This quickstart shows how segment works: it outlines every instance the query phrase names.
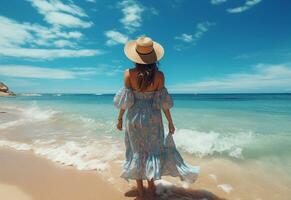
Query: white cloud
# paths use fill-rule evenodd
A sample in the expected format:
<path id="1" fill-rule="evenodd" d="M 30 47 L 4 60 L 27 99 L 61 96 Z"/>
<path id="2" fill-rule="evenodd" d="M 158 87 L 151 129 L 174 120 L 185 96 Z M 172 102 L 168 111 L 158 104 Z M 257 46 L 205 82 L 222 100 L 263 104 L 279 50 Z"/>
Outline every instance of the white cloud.
<path id="1" fill-rule="evenodd" d="M 99 55 L 103 54 L 103 52 L 97 49 L 79 49 L 75 50 L 69 49 L 47 49 L 19 48 L 10 48 L 8 49 L 4 48 L 0 48 L 0 58 L 1 56 L 14 57 L 22 58 L 43 59 L 53 59 L 58 58 L 79 57 L 85 57 Z"/>
<path id="2" fill-rule="evenodd" d="M 74 47 L 75 45 L 76 44 L 72 42 L 67 40 L 56 40 L 55 42 L 54 40 L 54 45 L 57 47 L 63 48 L 64 47 Z"/>
<path id="3" fill-rule="evenodd" d="M 234 8 L 230 8 L 226 10 L 230 13 L 240 13 L 250 9 L 251 8 L 256 5 L 262 2 L 262 0 L 246 0 L 245 4 L 242 6 L 241 6 Z"/>
<path id="4" fill-rule="evenodd" d="M 26 78 L 36 78 L 55 79 L 72 79 L 76 77 L 74 73 L 74 72 L 67 70 L 39 67 L 32 66 L 12 65 L 0 65 L 0 72 L 1 76 L 17 77 Z"/>
<path id="5" fill-rule="evenodd" d="M 23 23 L 19 23 L 16 21 L 0 15 L 0 46 L 9 48 L 10 47 L 15 47 L 23 45 L 32 45 L 51 46 L 54 40 L 63 39 L 79 39 L 84 35 L 78 31 L 74 31 L 64 32 L 57 28 L 49 28 L 36 24 L 27 23 L 27 22 Z"/>
<path id="6" fill-rule="evenodd" d="M 211 4 L 217 5 L 220 4 L 227 2 L 229 0 L 211 0 Z"/>
<path id="7" fill-rule="evenodd" d="M 124 71 L 122 67 L 123 66 L 118 65 L 98 64 L 98 66 L 94 67 L 76 67 L 71 69 L 75 70 L 80 72 L 77 73 L 80 75 L 86 75 L 91 74 L 100 75 L 113 76 L 119 73 L 123 73 Z M 81 70 L 83 71 L 80 71 Z"/>
<path id="8" fill-rule="evenodd" d="M 180 40 L 187 43 L 193 43 L 191 44 L 196 45 L 197 41 L 204 35 L 204 33 L 208 32 L 208 31 L 210 27 L 215 25 L 216 24 L 211 22 L 205 21 L 207 22 L 198 23 L 196 27 L 196 32 L 192 34 L 190 34 L 184 33 L 179 36 L 176 36 L 175 39 Z"/>
<path id="9" fill-rule="evenodd" d="M 128 36 L 125 35 L 117 31 L 111 30 L 107 31 L 106 30 L 105 34 L 108 39 L 106 42 L 106 45 L 111 46 L 118 44 L 123 44 L 127 42 L 128 40 Z"/>
<path id="10" fill-rule="evenodd" d="M 152 7 L 148 8 L 148 9 L 152 15 L 159 15 L 159 11 L 155 8 L 153 7 Z"/>
<path id="11" fill-rule="evenodd" d="M 80 19 L 80 18 L 64 13 L 60 12 L 51 12 L 47 14 L 45 19 L 46 19 L 47 22 L 54 25 L 67 27 L 74 28 L 79 28 L 77 27 L 83 28 L 87 28 L 92 26 L 93 24 L 92 22 L 88 22 Z"/>
<path id="12" fill-rule="evenodd" d="M 82 49 L 78 46 L 78 42 L 83 36 L 82 32 L 76 31 L 63 31 L 56 27 L 49 28 L 36 24 L 26 23 L 28 22 L 21 23 L 3 16 L 0 16 L 0 56 L 19 57 L 28 58 L 45 59 L 49 59 L 65 57 L 71 57 L 90 56 L 99 55 L 102 53 L 100 50 L 88 49 Z M 65 47 L 78 47 L 78 49 L 55 49 L 58 48 L 63 48 Z M 43 47 L 53 47 L 49 49 Z"/>
<path id="13" fill-rule="evenodd" d="M 10 47 L 15 47 L 23 45 L 32 45 L 51 46 L 53 40 L 62 39 L 62 38 L 67 39 L 79 39 L 82 37 L 82 33 L 75 31 L 66 32 L 62 31 L 57 28 L 52 28 L 50 29 L 36 24 L 24 23 L 18 23 L 17 21 L 10 19 L 6 17 L 0 16 L 0 46 L 9 48 Z"/>
<path id="14" fill-rule="evenodd" d="M 144 10 L 144 8 L 134 0 L 123 0 L 123 1 L 119 3 L 119 7 L 120 7 L 123 14 L 123 16 L 120 20 L 120 21 L 124 26 L 125 28 L 131 32 L 133 32 L 142 25 L 142 18 L 141 16 Z"/>
<path id="15" fill-rule="evenodd" d="M 176 85 L 172 86 L 171 89 L 180 92 L 191 92 L 195 93 L 199 92 L 210 93 L 236 92 L 285 92 L 290 91 L 291 85 L 291 66 L 287 64 L 271 65 L 259 64 L 255 66 L 253 71 L 248 73 L 238 73 L 226 75 L 225 77 L 219 78 L 210 78 L 206 80 L 202 81 Z"/>
<path id="16" fill-rule="evenodd" d="M 103 74 L 109 76 L 113 76 L 117 74 L 125 72 L 124 71 L 124 70 L 122 66 L 118 65 L 109 66 L 108 64 L 102 64 L 98 66 L 99 72 L 99 74 Z"/>
<path id="17" fill-rule="evenodd" d="M 32 3 L 32 6 L 36 8 L 39 13 L 43 15 L 46 22 L 55 26 L 74 27 L 87 28 L 93 25 L 93 23 L 80 18 L 88 17 L 88 16 L 83 9 L 73 3 L 72 1 L 66 2 L 66 4 L 62 3 L 62 1 L 58 0 L 26 0 Z"/>
<path id="18" fill-rule="evenodd" d="M 0 46 L 3 47 L 8 47 L 20 45 L 24 44 L 28 41 L 32 39 L 32 37 L 31 33 L 27 30 L 26 25 L 19 24 L 14 21 L 9 19 L 5 17 L 0 16 Z"/>
<path id="19" fill-rule="evenodd" d="M 82 17 L 87 16 L 83 9 L 76 5 L 71 1 L 70 2 L 66 2 L 66 4 L 62 3 L 62 1 L 58 0 L 26 0 L 30 2 L 31 2 L 34 7 L 42 14 L 44 14 L 50 12 L 56 12 L 56 11 L 69 13 L 75 15 L 81 16 Z"/>
<path id="20" fill-rule="evenodd" d="M 0 65 L 0 75 L 3 76 L 21 78 L 25 78 L 46 79 L 67 79 L 84 78 L 92 76 L 101 75 L 112 76 L 118 73 L 119 73 L 123 72 L 120 66 L 114 67 L 108 65 L 104 65 L 100 64 L 99 66 L 95 67 L 78 67 L 66 69 L 62 69 L 50 67 L 44 67 L 25 65 Z"/>
<path id="21" fill-rule="evenodd" d="M 184 33 L 180 36 L 175 37 L 175 39 L 181 40 L 185 42 L 192 42 L 193 40 L 193 35 Z"/>

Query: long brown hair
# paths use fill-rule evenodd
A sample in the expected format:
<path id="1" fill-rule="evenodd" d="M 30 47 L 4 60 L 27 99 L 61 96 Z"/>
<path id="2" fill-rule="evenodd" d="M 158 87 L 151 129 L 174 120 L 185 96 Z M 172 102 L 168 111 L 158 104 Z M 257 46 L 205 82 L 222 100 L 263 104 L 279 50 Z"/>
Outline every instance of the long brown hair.
<path id="1" fill-rule="evenodd" d="M 138 86 L 138 90 L 142 91 L 146 90 L 146 88 L 152 84 L 153 84 L 156 71 L 158 70 L 158 63 L 146 64 L 142 64 L 136 63 L 135 66 L 137 70 L 137 78 L 136 78 Z"/>

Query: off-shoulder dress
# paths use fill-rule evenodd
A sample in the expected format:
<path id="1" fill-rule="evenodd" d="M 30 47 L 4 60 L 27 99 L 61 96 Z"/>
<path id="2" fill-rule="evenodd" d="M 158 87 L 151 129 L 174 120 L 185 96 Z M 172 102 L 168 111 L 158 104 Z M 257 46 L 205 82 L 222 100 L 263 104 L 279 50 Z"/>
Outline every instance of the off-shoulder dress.
<path id="1" fill-rule="evenodd" d="M 164 132 L 161 109 L 170 109 L 173 105 L 173 101 L 166 88 L 151 92 L 141 92 L 135 91 L 129 88 L 123 88 L 114 96 L 114 104 L 117 108 L 121 108 L 127 110 L 127 112 L 124 123 L 125 127 L 125 136 L 126 158 L 121 176 L 127 180 L 129 179 L 142 180 L 161 179 L 162 176 L 169 175 L 175 177 L 180 177 L 181 180 L 192 184 L 197 178 L 200 169 L 196 166 L 191 166 L 184 161 L 176 148 L 172 135 Z"/>

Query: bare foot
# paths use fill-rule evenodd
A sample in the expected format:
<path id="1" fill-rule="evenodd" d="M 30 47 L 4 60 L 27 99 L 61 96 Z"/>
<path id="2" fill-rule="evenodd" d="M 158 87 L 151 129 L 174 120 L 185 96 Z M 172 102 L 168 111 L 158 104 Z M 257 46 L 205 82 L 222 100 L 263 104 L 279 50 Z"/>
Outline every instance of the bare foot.
<path id="1" fill-rule="evenodd" d="M 150 196 L 156 196 L 156 186 L 154 184 L 149 187 L 149 192 Z"/>
<path id="2" fill-rule="evenodd" d="M 145 196 L 138 196 L 134 199 L 137 200 L 146 200 Z"/>
<path id="3" fill-rule="evenodd" d="M 138 191 L 136 187 L 132 187 L 131 189 L 124 193 L 126 194 L 123 194 L 127 197 L 137 197 L 138 195 Z"/>

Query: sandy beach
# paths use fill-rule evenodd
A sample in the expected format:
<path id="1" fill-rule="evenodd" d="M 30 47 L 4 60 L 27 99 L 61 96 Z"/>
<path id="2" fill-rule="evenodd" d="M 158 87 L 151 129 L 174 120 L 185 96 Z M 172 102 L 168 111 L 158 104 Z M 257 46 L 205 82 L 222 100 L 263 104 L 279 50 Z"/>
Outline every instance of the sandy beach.
<path id="1" fill-rule="evenodd" d="M 105 181 L 95 172 L 80 172 L 71 167 L 64 167 L 42 158 L 34 156 L 31 152 L 20 152 L 4 149 L 0 149 L 0 195 L 1 199 L 18 200 L 62 200 L 66 199 L 77 200 L 86 199 L 90 200 L 99 199 L 110 199 L 114 200 L 125 199 L 124 195 L 118 191 L 109 183 Z"/>
<path id="2" fill-rule="evenodd" d="M 61 200 L 65 199 L 78 200 L 85 199 L 91 200 L 108 199 L 112 200 L 116 199 L 120 200 L 125 199 L 132 199 L 136 196 L 136 191 L 129 188 L 127 184 L 117 183 L 122 185 L 122 191 L 118 191 L 115 186 L 107 182 L 94 171 L 79 171 L 71 167 L 63 166 L 49 161 L 43 158 L 38 157 L 29 152 L 21 152 L 2 148 L 0 151 L 0 195 L 1 199 L 22 200 L 35 200 L 39 199 L 46 200 Z M 161 193 L 166 193 L 156 199 L 183 199 L 188 197 L 197 198 L 222 199 L 207 191 L 200 189 L 192 190 L 190 189 L 186 190 L 181 187 L 173 188 L 166 185 L 160 186 L 158 188 Z M 166 196 L 165 195 L 170 188 L 173 193 Z"/>
<path id="3" fill-rule="evenodd" d="M 72 167 L 68 166 L 64 166 L 50 161 L 41 157 L 36 156 L 31 152 L 17 151 L 5 148 L 1 148 L 0 153 L 0 195 L 1 199 L 18 200 L 61 200 L 65 199 L 80 200 L 119 199 L 133 199 L 136 195 L 135 189 L 131 189 L 132 183 L 129 184 L 122 180 L 118 180 L 113 184 L 107 181 L 99 174 L 94 171 L 79 171 Z M 282 187 L 276 180 L 276 185 L 267 178 L 261 179 L 261 175 L 259 171 L 246 172 L 243 168 L 233 163 L 214 159 L 214 160 L 200 163 L 203 170 L 197 182 L 185 190 L 186 186 L 178 182 L 177 179 L 166 177 L 164 182 L 157 181 L 158 189 L 158 195 L 156 199 L 207 199 L 211 200 L 228 199 L 283 199 L 284 195 L 287 200 L 290 189 Z M 273 187 L 272 191 L 265 189 Z M 211 171 L 217 173 L 211 175 Z M 248 181 L 252 178 L 252 184 Z M 175 186 L 169 183 L 177 183 Z M 226 172 L 225 167 L 229 168 Z"/>

